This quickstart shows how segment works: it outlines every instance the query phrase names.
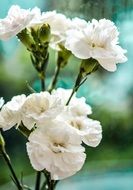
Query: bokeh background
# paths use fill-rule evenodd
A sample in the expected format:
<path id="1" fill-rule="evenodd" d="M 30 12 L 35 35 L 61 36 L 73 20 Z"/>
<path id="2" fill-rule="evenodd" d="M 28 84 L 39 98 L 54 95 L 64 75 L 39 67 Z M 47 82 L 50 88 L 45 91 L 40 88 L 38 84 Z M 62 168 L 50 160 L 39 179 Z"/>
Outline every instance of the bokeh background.
<path id="1" fill-rule="evenodd" d="M 56 9 L 58 11 L 72 18 L 76 16 L 89 20 L 93 18 L 99 19 L 102 18 L 107 18 L 113 20 L 119 28 L 120 34 L 120 43 L 123 48 L 127 49 L 128 62 L 123 64 L 119 64 L 117 72 L 111 73 L 104 70 L 102 68 L 96 73 L 91 75 L 79 91 L 78 96 L 84 96 L 87 98 L 87 102 L 92 105 L 93 111 L 92 118 L 100 120 L 103 127 L 103 138 L 101 144 L 96 148 L 87 148 L 87 160 L 83 169 L 75 176 L 69 179 L 65 180 L 57 186 L 57 189 L 67 190 L 69 188 L 76 190 L 90 190 L 132 190 L 133 188 L 133 104 L 133 55 L 132 51 L 133 47 L 133 0 L 51 0 L 5 0 L 0 2 L 0 17 L 4 19 L 11 5 L 16 4 L 20 5 L 23 8 L 31 8 L 37 6 L 43 11 L 52 10 Z M 29 90 L 27 87 L 27 82 L 39 91 L 39 83 L 36 72 L 32 66 L 29 55 L 25 48 L 14 38 L 5 42 L 0 41 L 0 97 L 4 97 L 6 101 L 10 100 L 12 96 L 24 93 L 29 94 Z M 31 174 L 34 178 L 34 172 L 29 162 L 26 152 L 25 144 L 26 140 L 20 133 L 13 129 L 3 134 L 6 140 L 6 147 L 19 177 L 23 175 L 25 180 L 30 184 Z M 72 87 L 79 64 L 75 58 L 71 58 L 68 65 L 61 72 L 58 83 L 58 86 L 66 88 L 70 88 Z M 0 190 L 12 189 L 7 186 L 2 186 L 10 181 L 11 181 L 10 174 L 1 156 L 0 159 Z M 48 83 L 50 79 L 54 72 L 56 56 L 54 52 L 50 50 L 50 61 L 47 73 Z"/>

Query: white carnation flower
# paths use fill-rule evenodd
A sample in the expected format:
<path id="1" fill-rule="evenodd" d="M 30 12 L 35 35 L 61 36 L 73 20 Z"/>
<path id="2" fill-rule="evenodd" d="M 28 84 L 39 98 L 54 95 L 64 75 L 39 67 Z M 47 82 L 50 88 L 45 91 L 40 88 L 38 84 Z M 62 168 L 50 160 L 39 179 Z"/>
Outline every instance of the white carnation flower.
<path id="1" fill-rule="evenodd" d="M 92 113 L 91 107 L 87 104 L 86 103 L 86 99 L 84 97 L 78 98 L 77 99 L 76 94 L 74 94 L 68 106 L 67 105 L 67 110 L 71 111 L 72 114 L 76 116 L 84 116 L 88 115 Z M 63 105 L 65 106 L 72 92 L 72 91 L 73 90 L 69 89 L 58 88 L 57 90 L 53 90 L 52 93 L 54 95 L 60 98 Z"/>
<path id="2" fill-rule="evenodd" d="M 32 129 L 32 128 L 35 124 L 40 126 L 42 122 L 42 126 L 43 125 L 43 121 L 48 118 L 50 118 L 48 119 L 54 118 L 60 113 L 63 108 L 63 107 L 61 104 L 59 97 L 56 97 L 45 91 L 46 92 L 34 93 L 28 96 L 24 104 L 22 109 L 23 113 L 23 120 L 22 118 L 23 123 L 28 129 Z"/>
<path id="3" fill-rule="evenodd" d="M 14 5 L 9 9 L 7 17 L 3 19 L 0 19 L 0 39 L 5 40 L 7 40 L 12 37 L 16 35 L 28 26 L 31 25 L 32 25 L 37 22 L 35 18 L 36 17 L 38 17 L 40 13 L 38 8 L 31 9 L 33 10 L 27 9 L 29 10 L 21 9 L 18 5 Z"/>
<path id="4" fill-rule="evenodd" d="M 35 170 L 41 171 L 45 169 L 50 172 L 51 176 L 51 178 L 55 180 L 62 179 L 66 178 L 74 174 L 81 169 L 84 163 L 86 156 L 84 152 L 85 148 L 81 146 L 81 141 L 79 135 L 76 134 L 72 127 L 70 128 L 65 122 L 59 121 L 55 121 L 57 120 L 51 121 L 49 120 L 48 122 L 44 123 L 44 127 L 40 128 L 38 128 L 33 132 L 31 133 L 29 137 L 29 141 L 27 144 L 27 149 L 30 160 L 32 165 Z"/>
<path id="5" fill-rule="evenodd" d="M 0 112 L 0 128 L 4 129 L 2 130 L 7 130 L 11 128 L 12 127 L 17 124 L 18 126 L 21 122 L 22 113 L 21 115 L 21 109 L 26 99 L 26 96 L 24 95 L 17 95 L 19 96 L 15 96 L 10 100 L 12 101 L 7 102 L 2 108 Z"/>
<path id="6" fill-rule="evenodd" d="M 98 21 L 93 19 L 91 23 L 88 23 L 87 27 L 82 27 L 84 28 L 80 30 L 76 29 L 69 30 L 67 33 L 67 37 L 66 40 L 65 47 L 69 50 L 77 57 L 81 59 L 87 59 L 91 58 L 96 59 L 103 68 L 109 71 L 115 71 L 116 69 L 116 64 L 119 63 L 125 62 L 127 59 L 124 54 L 125 52 L 126 54 L 126 50 L 122 49 L 118 44 L 118 39 L 119 33 L 116 26 L 110 20 L 102 19 Z"/>
<path id="7" fill-rule="evenodd" d="M 66 38 L 66 32 L 69 28 L 70 30 L 71 24 L 71 20 L 69 19 L 64 15 L 60 13 L 56 13 L 56 11 L 47 11 L 49 12 L 45 12 L 42 14 L 41 21 L 43 23 L 48 23 L 50 25 L 51 31 L 51 39 L 50 44 L 51 48 L 58 50 L 60 50 L 59 46 L 58 46 L 59 44 L 64 45 Z"/>
<path id="8" fill-rule="evenodd" d="M 102 128 L 99 121 L 93 120 L 86 117 L 72 117 L 72 114 L 68 119 L 69 124 L 73 127 L 75 128 L 76 132 L 80 135 L 82 140 L 86 145 L 94 147 L 98 146 L 102 138 Z"/>

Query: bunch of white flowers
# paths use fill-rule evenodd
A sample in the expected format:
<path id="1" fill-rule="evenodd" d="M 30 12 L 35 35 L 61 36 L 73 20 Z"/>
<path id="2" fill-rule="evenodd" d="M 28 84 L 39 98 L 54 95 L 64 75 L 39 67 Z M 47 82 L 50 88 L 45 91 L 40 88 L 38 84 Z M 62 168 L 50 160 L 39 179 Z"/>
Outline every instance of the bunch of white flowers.
<path id="1" fill-rule="evenodd" d="M 127 59 L 124 54 L 125 54 L 126 50 L 122 49 L 118 44 L 119 33 L 115 24 L 111 21 L 106 19 L 86 21 L 77 17 L 72 19 L 68 18 L 64 15 L 55 11 L 50 11 L 41 13 L 40 9 L 36 7 L 32 9 L 25 10 L 14 4 L 10 9 L 6 18 L 0 20 L 0 40 L 7 40 L 15 35 L 22 42 L 30 53 L 32 63 L 38 74 L 41 84 L 41 92 L 37 92 L 29 86 L 32 93 L 27 96 L 23 94 L 21 95 L 15 96 L 8 102 L 4 104 L 4 100 L 0 98 L 0 128 L 4 131 L 8 130 L 14 127 L 27 137 L 28 141 L 26 145 L 29 158 L 32 166 L 37 172 L 36 190 L 40 190 L 40 176 L 42 172 L 45 174 L 46 181 L 41 189 L 45 188 L 51 190 L 55 188 L 57 181 L 73 175 L 81 169 L 86 159 L 85 148 L 84 144 L 95 148 L 100 142 L 102 138 L 102 128 L 100 122 L 92 119 L 88 116 L 92 113 L 91 107 L 86 102 L 85 97 L 77 98 L 76 93 L 80 87 L 86 80 L 89 74 L 96 71 L 100 65 L 105 69 L 109 71 L 115 71 L 117 63 L 125 62 Z M 66 66 L 71 55 L 73 55 L 80 59 L 81 63 L 73 89 L 56 88 L 56 85 L 60 70 Z M 53 48 L 58 53 L 56 68 L 51 82 L 48 87 L 45 84 L 46 70 L 48 65 L 49 55 L 49 47 Z M 12 174 L 12 179 L 19 190 L 25 189 L 25 186 L 19 181 L 11 164 L 9 157 L 6 152 L 4 140 L 0 132 L 0 154 L 2 154 Z"/>
<path id="2" fill-rule="evenodd" d="M 127 52 L 118 45 L 118 42 L 119 33 L 115 24 L 111 21 L 106 19 L 102 19 L 98 21 L 94 19 L 90 22 L 87 22 L 83 19 L 78 18 L 68 19 L 65 15 L 58 13 L 55 11 L 43 12 L 42 14 L 37 7 L 31 10 L 25 10 L 20 8 L 20 7 L 16 5 L 11 7 L 6 18 L 0 20 L 0 39 L 6 40 L 16 35 L 27 27 L 29 31 L 31 27 L 35 27 L 40 26 L 44 24 L 49 24 L 51 32 L 50 46 L 58 51 L 62 45 L 67 49 L 70 50 L 73 55 L 80 59 L 87 59 L 91 58 L 96 59 L 101 66 L 105 69 L 109 71 L 116 71 L 116 64 L 124 62 L 128 59 L 123 54 Z"/>
<path id="3" fill-rule="evenodd" d="M 69 105 L 66 106 L 67 99 L 68 99 L 71 93 L 71 90 L 66 90 L 61 88 L 54 90 L 51 94 L 45 91 L 43 92 L 30 94 L 29 96 L 21 95 L 13 97 L 12 100 L 3 105 L 0 112 L 0 126 L 3 130 L 7 130 L 15 126 L 18 130 L 20 125 L 24 125 L 28 130 L 32 130 L 28 138 L 27 149 L 30 160 L 32 165 L 35 170 L 41 171 L 45 169 L 51 174 L 52 179 L 56 180 L 65 178 L 74 174 L 81 169 L 84 163 L 86 156 L 84 152 L 85 150 L 81 143 L 83 142 L 88 145 L 93 147 L 97 146 L 100 142 L 102 137 L 102 131 L 101 126 L 99 122 L 88 118 L 88 115 L 91 114 L 91 107 L 85 103 L 85 98 L 78 98 L 74 95 Z"/>

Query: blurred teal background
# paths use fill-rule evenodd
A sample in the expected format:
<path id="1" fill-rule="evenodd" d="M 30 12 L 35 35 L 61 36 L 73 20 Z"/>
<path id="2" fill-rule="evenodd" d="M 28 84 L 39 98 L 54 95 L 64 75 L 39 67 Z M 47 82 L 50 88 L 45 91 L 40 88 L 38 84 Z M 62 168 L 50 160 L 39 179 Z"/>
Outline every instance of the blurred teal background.
<path id="1" fill-rule="evenodd" d="M 51 0 L 15 0 L 5 0 L 0 3 L 0 17 L 4 19 L 10 6 L 14 4 L 18 4 L 23 8 L 31 8 L 37 6 L 43 11 L 56 9 L 70 17 L 77 16 L 89 20 L 93 18 L 99 19 L 102 18 L 108 18 L 114 21 L 118 27 L 120 32 L 120 43 L 123 48 L 127 49 L 128 62 L 123 64 L 119 64 L 117 72 L 113 73 L 108 72 L 100 68 L 100 70 L 90 76 L 85 84 L 81 88 L 78 94 L 80 96 L 86 96 L 88 103 L 92 105 L 93 111 L 92 118 L 100 120 L 103 127 L 103 139 L 100 145 L 96 148 L 87 148 L 87 160 L 83 170 L 73 177 L 64 181 L 57 186 L 57 189 L 67 190 L 69 188 L 76 190 L 86 190 L 90 189 L 95 190 L 133 190 L 133 104 L 133 55 L 132 51 L 133 47 L 133 0 Z M 0 41 L 0 97 L 4 97 L 6 101 L 11 99 L 12 96 L 23 93 L 30 94 L 26 84 L 26 81 L 35 88 L 39 89 L 37 76 L 31 64 L 29 55 L 25 48 L 15 39 L 15 38 L 5 42 Z M 25 148 L 26 139 L 20 134 L 14 130 L 11 130 L 4 133 L 7 144 L 7 149 L 16 168 L 18 176 L 21 176 L 22 171 L 24 176 L 34 175 L 34 172 L 29 163 Z M 60 77 L 58 82 L 58 86 L 62 86 L 66 88 L 71 88 L 78 68 L 76 64 L 80 65 L 75 58 L 71 58 L 69 64 L 61 72 Z M 0 156 L 0 180 L 1 190 L 10 189 L 6 186 L 2 187 L 6 183 L 10 181 L 10 174 L 6 167 L 4 162 Z M 55 53 L 51 50 L 50 63 L 47 74 L 48 80 L 49 81 L 54 72 L 55 62 L 56 57 Z M 29 177 L 25 177 L 29 184 L 30 182 Z"/>

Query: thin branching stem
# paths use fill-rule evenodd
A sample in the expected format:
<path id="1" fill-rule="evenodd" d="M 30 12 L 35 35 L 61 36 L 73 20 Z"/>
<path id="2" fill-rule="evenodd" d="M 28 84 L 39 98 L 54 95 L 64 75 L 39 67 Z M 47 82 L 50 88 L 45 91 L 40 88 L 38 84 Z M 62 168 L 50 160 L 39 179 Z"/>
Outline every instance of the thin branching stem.
<path id="1" fill-rule="evenodd" d="M 35 190 L 40 190 L 40 186 L 41 178 L 41 171 L 38 171 L 36 175 L 36 179 Z"/>
<path id="2" fill-rule="evenodd" d="M 16 185 L 18 189 L 19 190 L 23 190 L 23 188 L 19 181 L 13 168 L 9 157 L 5 150 L 3 149 L 1 152 L 2 155 L 10 171 L 12 175 L 12 177 L 14 181 L 14 182 Z"/>
<path id="3" fill-rule="evenodd" d="M 60 71 L 60 67 L 61 68 L 58 64 L 55 69 L 55 73 L 49 88 L 49 92 L 50 92 L 55 88 L 57 81 Z"/>
<path id="4" fill-rule="evenodd" d="M 41 90 L 44 91 L 45 91 L 45 83 L 44 78 L 40 78 L 41 86 Z"/>
<path id="5" fill-rule="evenodd" d="M 82 73 L 81 71 L 80 71 L 76 79 L 72 92 L 66 104 L 67 106 L 69 104 L 75 92 L 77 92 L 77 91 L 81 85 L 80 85 L 83 78 Z"/>

